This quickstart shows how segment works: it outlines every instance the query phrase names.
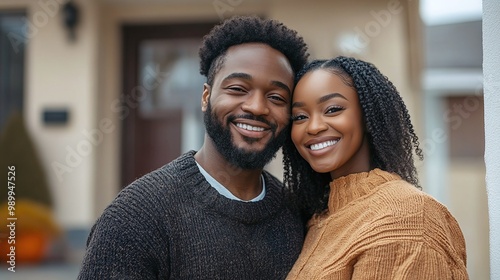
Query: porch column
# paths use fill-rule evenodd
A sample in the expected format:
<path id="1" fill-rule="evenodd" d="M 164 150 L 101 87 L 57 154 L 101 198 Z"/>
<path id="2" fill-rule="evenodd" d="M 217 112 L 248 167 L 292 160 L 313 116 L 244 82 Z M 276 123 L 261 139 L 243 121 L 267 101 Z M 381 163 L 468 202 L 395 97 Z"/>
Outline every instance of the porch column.
<path id="1" fill-rule="evenodd" d="M 485 150 L 486 182 L 488 198 L 490 233 L 490 279 L 500 279 L 500 143 L 500 51 L 500 19 L 498 16 L 500 13 L 500 1 L 496 0 L 483 0 L 483 59 L 484 93 L 485 131 Z"/>

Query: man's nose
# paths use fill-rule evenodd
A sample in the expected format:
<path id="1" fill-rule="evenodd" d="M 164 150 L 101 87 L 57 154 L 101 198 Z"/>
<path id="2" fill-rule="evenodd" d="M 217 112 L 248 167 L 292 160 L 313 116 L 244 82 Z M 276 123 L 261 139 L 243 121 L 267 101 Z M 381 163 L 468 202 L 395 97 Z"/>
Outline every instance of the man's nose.
<path id="1" fill-rule="evenodd" d="M 255 91 L 255 92 L 250 93 L 247 99 L 243 104 L 242 106 L 242 110 L 243 110 L 250 113 L 254 115 L 268 115 L 270 111 L 268 105 L 268 101 L 264 93 L 263 93 L 259 91 Z"/>

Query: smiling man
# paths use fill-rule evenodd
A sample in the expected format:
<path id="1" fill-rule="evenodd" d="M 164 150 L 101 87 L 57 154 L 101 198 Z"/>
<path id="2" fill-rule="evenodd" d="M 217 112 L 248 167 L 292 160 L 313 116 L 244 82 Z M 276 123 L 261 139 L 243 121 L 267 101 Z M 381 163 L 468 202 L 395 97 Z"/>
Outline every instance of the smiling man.
<path id="1" fill-rule="evenodd" d="M 200 101 L 206 128 L 204 144 L 199 151 L 191 151 L 137 180 L 122 191 L 96 222 L 91 232 L 79 279 L 284 279 L 299 255 L 304 238 L 303 223 L 298 214 L 287 202 L 287 196 L 280 181 L 263 169 L 283 144 L 290 119 L 290 105 L 295 73 L 307 62 L 307 48 L 302 38 L 279 22 L 252 17 L 234 17 L 217 26 L 206 36 L 200 49 L 201 71 L 207 78 Z"/>
<path id="2" fill-rule="evenodd" d="M 224 64 L 215 77 L 211 85 L 205 84 L 202 100 L 202 107 L 207 133 L 204 145 L 195 156 L 197 162 L 218 181 L 226 180 L 224 187 L 241 199 L 248 200 L 265 191 L 261 182 L 262 169 L 274 156 L 282 144 L 286 135 L 284 128 L 289 124 L 289 109 L 293 84 L 293 71 L 286 57 L 278 51 L 265 44 L 259 43 L 245 43 L 240 45 L 232 46 L 226 51 Z M 236 167 L 240 170 L 230 181 L 225 178 L 228 174 L 217 172 Z M 214 157 L 219 160 L 213 161 Z"/>

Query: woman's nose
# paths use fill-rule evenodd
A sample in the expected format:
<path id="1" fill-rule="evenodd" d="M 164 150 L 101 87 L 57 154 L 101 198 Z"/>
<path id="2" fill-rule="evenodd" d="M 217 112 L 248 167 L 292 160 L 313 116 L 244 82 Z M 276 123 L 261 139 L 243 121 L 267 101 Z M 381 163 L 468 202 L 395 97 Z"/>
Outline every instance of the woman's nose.
<path id="1" fill-rule="evenodd" d="M 309 123 L 308 121 L 307 128 L 307 133 L 314 135 L 318 134 L 319 133 L 328 129 L 328 127 L 321 116 L 310 116 Z"/>

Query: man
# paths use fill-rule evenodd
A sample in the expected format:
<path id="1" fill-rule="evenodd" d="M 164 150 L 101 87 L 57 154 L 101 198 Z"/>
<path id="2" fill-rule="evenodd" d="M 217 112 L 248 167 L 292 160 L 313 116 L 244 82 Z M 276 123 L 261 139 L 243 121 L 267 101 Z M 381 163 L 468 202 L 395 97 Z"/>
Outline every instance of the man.
<path id="1" fill-rule="evenodd" d="M 256 17 L 234 17 L 215 27 L 204 39 L 200 49 L 201 73 L 207 77 L 201 100 L 206 132 L 204 144 L 198 152 L 192 151 L 135 181 L 122 191 L 97 221 L 91 231 L 79 279 L 284 279 L 300 252 L 303 240 L 303 224 L 297 213 L 287 204 L 282 184 L 262 168 L 275 156 L 285 139 L 290 117 L 289 109 L 294 82 L 294 73 L 302 67 L 307 59 L 307 47 L 300 36 L 277 21 L 260 19 Z"/>

